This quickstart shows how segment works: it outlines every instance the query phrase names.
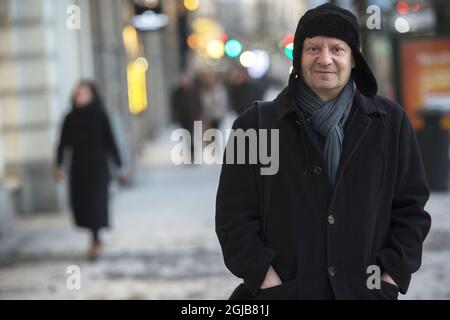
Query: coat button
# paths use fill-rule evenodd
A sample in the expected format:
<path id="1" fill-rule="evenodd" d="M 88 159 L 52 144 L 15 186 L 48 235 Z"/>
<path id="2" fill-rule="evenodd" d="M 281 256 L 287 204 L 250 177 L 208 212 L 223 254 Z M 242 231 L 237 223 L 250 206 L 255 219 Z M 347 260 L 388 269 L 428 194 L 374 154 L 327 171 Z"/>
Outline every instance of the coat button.
<path id="1" fill-rule="evenodd" d="M 336 271 L 334 267 L 332 266 L 328 268 L 328 272 L 331 277 L 334 277 L 336 275 Z"/>
<path id="2" fill-rule="evenodd" d="M 328 215 L 328 222 L 331 226 L 332 225 L 335 223 L 335 218 L 333 214 L 329 214 L 331 215 Z"/>
<path id="3" fill-rule="evenodd" d="M 319 175 L 321 175 L 322 171 L 322 168 L 318 166 L 315 166 L 313 170 L 314 174 Z"/>

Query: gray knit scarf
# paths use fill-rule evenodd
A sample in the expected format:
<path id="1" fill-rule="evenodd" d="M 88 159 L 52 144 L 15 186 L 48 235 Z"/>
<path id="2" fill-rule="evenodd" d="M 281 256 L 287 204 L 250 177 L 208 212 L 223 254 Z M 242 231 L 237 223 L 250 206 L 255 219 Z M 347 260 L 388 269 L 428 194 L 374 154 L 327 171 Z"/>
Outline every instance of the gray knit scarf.
<path id="1" fill-rule="evenodd" d="M 298 76 L 297 86 L 295 90 L 295 98 L 297 106 L 302 110 L 311 115 L 312 125 L 315 133 L 319 134 L 325 139 L 324 150 L 324 157 L 327 165 L 330 181 L 333 187 L 335 186 L 338 167 L 343 145 L 344 133 L 343 129 L 351 108 L 355 91 L 354 81 L 351 78 L 338 96 L 329 102 L 325 102 L 316 95 L 306 84 L 302 78 Z"/>

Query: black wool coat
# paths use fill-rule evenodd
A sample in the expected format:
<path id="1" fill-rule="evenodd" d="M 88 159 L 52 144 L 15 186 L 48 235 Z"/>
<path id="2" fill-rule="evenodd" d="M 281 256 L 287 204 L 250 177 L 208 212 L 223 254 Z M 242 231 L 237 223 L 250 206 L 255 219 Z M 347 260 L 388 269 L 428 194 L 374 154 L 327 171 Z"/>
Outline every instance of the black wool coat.
<path id="1" fill-rule="evenodd" d="M 420 268 L 423 242 L 431 226 L 431 217 L 424 209 L 429 193 L 421 157 L 412 126 L 405 112 L 398 104 L 380 96 L 369 98 L 356 91 L 350 115 L 344 129 L 345 135 L 335 188 L 331 186 L 322 153 L 304 117 L 295 104 L 287 88 L 274 101 L 276 111 L 275 128 L 279 129 L 279 170 L 272 178 L 264 242 L 261 236 L 261 190 L 259 165 L 252 164 L 223 164 L 216 199 L 216 230 L 227 268 L 236 276 L 243 279 L 245 285 L 256 298 L 269 299 L 376 299 L 397 298 L 397 287 L 381 281 L 381 288 L 369 289 L 367 282 L 374 273 L 372 266 L 379 267 L 380 273 L 387 272 L 398 285 L 401 293 L 406 293 L 413 273 Z M 233 129 L 258 128 L 257 106 L 253 106 L 245 111 L 234 123 Z M 282 280 L 282 285 L 267 289 L 259 289 L 271 264 Z"/>
<path id="2" fill-rule="evenodd" d="M 70 204 L 74 217 L 74 221 L 77 226 L 95 230 L 109 226 L 108 203 L 108 186 L 110 179 L 110 173 L 108 159 L 112 158 L 117 165 L 121 166 L 121 159 L 113 135 L 108 117 L 102 107 L 94 104 L 81 108 L 74 108 L 66 117 L 63 124 L 60 140 L 57 150 L 57 157 L 56 161 L 58 166 L 62 166 L 65 150 L 71 150 L 69 181 Z"/>

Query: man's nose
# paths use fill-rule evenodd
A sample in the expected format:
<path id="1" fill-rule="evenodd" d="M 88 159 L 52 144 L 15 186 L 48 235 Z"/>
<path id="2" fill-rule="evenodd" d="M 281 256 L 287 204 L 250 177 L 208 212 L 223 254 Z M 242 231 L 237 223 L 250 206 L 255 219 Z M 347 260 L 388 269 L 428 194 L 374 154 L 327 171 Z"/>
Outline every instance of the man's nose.
<path id="1" fill-rule="evenodd" d="M 321 52 L 317 60 L 320 65 L 331 65 L 332 63 L 332 58 L 330 53 L 328 49 L 326 48 L 324 48 Z"/>

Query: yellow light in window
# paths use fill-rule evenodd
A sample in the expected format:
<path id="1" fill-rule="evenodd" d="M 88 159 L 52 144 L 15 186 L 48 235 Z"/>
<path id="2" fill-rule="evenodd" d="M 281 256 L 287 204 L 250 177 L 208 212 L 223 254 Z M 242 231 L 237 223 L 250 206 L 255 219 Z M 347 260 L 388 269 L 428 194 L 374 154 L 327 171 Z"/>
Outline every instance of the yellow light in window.
<path id="1" fill-rule="evenodd" d="M 199 44 L 199 37 L 197 33 L 192 33 L 194 34 L 189 35 L 187 39 L 188 46 L 193 50 L 198 48 Z"/>
<path id="2" fill-rule="evenodd" d="M 189 11 L 194 11 L 198 9 L 199 5 L 199 0 L 184 0 L 184 4 L 185 8 Z"/>
<path id="3" fill-rule="evenodd" d="M 137 32 L 135 28 L 131 26 L 127 26 L 123 29 L 122 34 L 123 40 L 126 51 L 128 56 L 134 58 L 139 55 L 139 44 Z"/>
<path id="4" fill-rule="evenodd" d="M 223 57 L 225 53 L 224 44 L 222 41 L 218 40 L 213 40 L 209 42 L 206 49 L 206 52 L 208 56 L 214 59 L 219 59 Z"/>

